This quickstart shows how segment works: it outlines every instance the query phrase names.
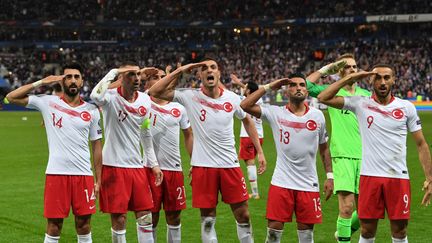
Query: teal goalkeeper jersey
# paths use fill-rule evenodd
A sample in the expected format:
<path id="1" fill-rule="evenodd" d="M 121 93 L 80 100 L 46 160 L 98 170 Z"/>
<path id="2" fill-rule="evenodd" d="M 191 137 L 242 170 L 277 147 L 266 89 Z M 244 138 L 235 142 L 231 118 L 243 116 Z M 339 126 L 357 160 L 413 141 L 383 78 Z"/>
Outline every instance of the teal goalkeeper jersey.
<path id="1" fill-rule="evenodd" d="M 342 110 L 330 107 L 327 108 L 330 116 L 332 128 L 330 142 L 330 151 L 332 157 L 342 157 L 360 159 L 362 158 L 362 149 L 360 133 L 356 116 L 353 112 L 346 110 Z M 368 97 L 371 96 L 371 92 L 356 86 L 354 95 L 344 89 L 340 89 L 336 96 L 364 96 Z M 307 81 L 307 88 L 309 92 L 309 95 L 316 98 L 328 85 L 320 85 Z"/>

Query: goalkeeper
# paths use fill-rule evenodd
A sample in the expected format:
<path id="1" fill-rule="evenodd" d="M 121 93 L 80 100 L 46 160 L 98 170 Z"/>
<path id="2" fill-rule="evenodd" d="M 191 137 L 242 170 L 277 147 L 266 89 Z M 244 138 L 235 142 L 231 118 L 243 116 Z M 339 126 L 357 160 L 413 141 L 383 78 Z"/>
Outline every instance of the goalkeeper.
<path id="1" fill-rule="evenodd" d="M 334 177 L 334 192 L 338 195 L 339 207 L 339 215 L 337 221 L 337 229 L 335 236 L 339 242 L 350 242 L 352 234 L 360 228 L 359 220 L 355 209 L 358 199 L 360 171 L 362 152 L 361 140 L 356 115 L 350 111 L 328 107 L 332 128 L 330 147 Z M 315 97 L 328 86 L 315 84 L 316 81 L 323 76 L 337 74 L 342 78 L 352 73 L 358 72 L 358 68 L 353 54 L 344 54 L 338 58 L 336 62 L 327 65 L 311 74 L 307 78 L 307 87 L 310 96 Z M 358 87 L 355 82 L 354 84 L 343 87 L 337 94 L 337 96 L 372 96 L 369 91 Z"/>

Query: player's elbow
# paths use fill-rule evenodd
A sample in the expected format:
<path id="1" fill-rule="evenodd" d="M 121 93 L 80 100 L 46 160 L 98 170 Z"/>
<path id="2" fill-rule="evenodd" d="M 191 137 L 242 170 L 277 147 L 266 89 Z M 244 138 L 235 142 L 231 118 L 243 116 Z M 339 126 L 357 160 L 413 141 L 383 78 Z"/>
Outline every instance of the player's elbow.
<path id="1" fill-rule="evenodd" d="M 4 104 L 5 102 L 5 104 L 9 103 L 14 104 L 16 103 L 16 99 L 14 97 L 12 93 L 13 91 L 9 93 L 5 96 Z"/>
<path id="2" fill-rule="evenodd" d="M 323 93 L 320 93 L 317 97 L 318 101 L 321 103 L 325 103 L 326 101 L 326 100 L 323 95 Z"/>
<path id="3" fill-rule="evenodd" d="M 247 101 L 246 103 L 244 99 L 240 104 L 240 106 L 244 111 L 248 112 L 248 111 L 250 107 Z"/>

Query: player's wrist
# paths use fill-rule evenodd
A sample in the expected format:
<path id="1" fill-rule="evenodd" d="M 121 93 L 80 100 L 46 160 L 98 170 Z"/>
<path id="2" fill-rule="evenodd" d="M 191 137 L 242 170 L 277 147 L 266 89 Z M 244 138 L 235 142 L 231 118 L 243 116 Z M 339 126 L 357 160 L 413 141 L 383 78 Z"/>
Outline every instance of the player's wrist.
<path id="1" fill-rule="evenodd" d="M 33 88 L 37 88 L 41 86 L 42 86 L 43 82 L 42 80 L 38 80 L 38 81 L 32 83 Z"/>
<path id="2" fill-rule="evenodd" d="M 333 172 L 327 172 L 326 175 L 327 179 L 334 179 L 334 177 Z"/>

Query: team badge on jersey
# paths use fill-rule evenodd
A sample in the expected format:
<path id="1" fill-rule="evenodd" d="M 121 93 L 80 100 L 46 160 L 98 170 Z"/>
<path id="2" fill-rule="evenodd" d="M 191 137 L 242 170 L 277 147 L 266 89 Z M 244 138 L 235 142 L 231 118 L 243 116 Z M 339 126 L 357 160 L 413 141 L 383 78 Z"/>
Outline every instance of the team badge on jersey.
<path id="1" fill-rule="evenodd" d="M 311 131 L 312 131 L 316 130 L 318 126 L 317 127 L 317 123 L 313 120 L 308 120 L 305 124 L 307 129 Z"/>
<path id="2" fill-rule="evenodd" d="M 80 113 L 80 117 L 82 120 L 87 122 L 91 120 L 91 116 L 89 112 L 85 111 L 84 111 Z"/>
<path id="3" fill-rule="evenodd" d="M 145 116 L 147 112 L 146 108 L 144 106 L 140 106 L 138 109 L 138 114 L 141 116 Z"/>
<path id="4" fill-rule="evenodd" d="M 403 118 L 404 114 L 402 110 L 400 109 L 394 109 L 392 112 L 392 116 L 397 119 L 399 119 Z"/>
<path id="5" fill-rule="evenodd" d="M 225 102 L 223 105 L 223 109 L 227 112 L 231 112 L 233 109 L 233 105 L 229 102 Z"/>
<path id="6" fill-rule="evenodd" d="M 176 108 L 172 108 L 174 109 L 171 109 L 170 114 L 174 117 L 176 118 L 180 116 L 181 114 L 180 110 Z"/>

